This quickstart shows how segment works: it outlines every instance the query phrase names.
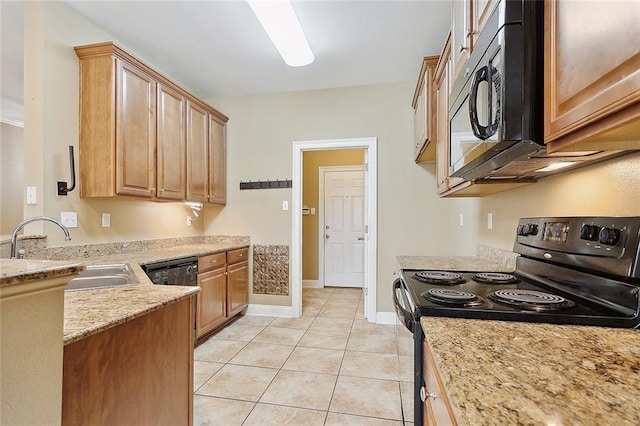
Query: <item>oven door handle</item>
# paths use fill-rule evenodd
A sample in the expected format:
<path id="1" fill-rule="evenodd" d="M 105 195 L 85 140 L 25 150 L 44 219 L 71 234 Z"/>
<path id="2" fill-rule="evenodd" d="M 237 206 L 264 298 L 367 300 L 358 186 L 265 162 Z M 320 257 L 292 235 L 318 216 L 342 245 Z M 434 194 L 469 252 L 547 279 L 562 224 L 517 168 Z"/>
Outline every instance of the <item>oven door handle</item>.
<path id="1" fill-rule="evenodd" d="M 393 282 L 393 301 L 399 318 L 404 324 L 409 331 L 413 332 L 413 322 L 415 322 L 414 313 L 407 310 L 407 306 L 411 309 L 412 305 L 407 294 L 408 290 L 403 282 L 399 277 Z M 402 303 L 398 298 L 398 293 L 400 293 L 402 298 Z"/>

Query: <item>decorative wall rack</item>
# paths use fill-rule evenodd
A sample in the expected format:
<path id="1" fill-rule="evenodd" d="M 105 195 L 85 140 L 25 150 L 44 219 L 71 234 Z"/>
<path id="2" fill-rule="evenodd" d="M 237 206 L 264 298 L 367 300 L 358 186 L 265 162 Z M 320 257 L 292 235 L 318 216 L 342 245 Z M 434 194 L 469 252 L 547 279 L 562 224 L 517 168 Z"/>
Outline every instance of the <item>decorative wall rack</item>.
<path id="1" fill-rule="evenodd" d="M 240 190 L 257 189 L 271 189 L 288 188 L 292 188 L 292 180 L 269 180 L 267 181 L 256 181 L 240 182 Z"/>

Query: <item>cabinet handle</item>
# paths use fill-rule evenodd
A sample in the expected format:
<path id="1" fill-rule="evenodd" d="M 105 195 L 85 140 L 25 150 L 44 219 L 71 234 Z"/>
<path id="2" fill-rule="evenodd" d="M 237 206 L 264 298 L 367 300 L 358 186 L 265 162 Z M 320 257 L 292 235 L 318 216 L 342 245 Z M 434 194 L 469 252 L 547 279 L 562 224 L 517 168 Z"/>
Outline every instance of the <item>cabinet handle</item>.
<path id="1" fill-rule="evenodd" d="M 244 255 L 241 253 L 240 252 L 239 257 L 242 257 Z"/>
<path id="2" fill-rule="evenodd" d="M 420 392 L 420 397 L 423 403 L 424 401 L 425 403 L 426 399 L 431 398 L 435 399 L 438 398 L 437 394 L 434 392 L 427 392 L 427 391 L 425 387 L 421 387 Z"/>
<path id="3" fill-rule="evenodd" d="M 156 190 L 156 188 L 151 188 L 150 191 L 151 194 L 154 195 Z"/>
<path id="4" fill-rule="evenodd" d="M 462 44 L 460 44 L 459 48 L 459 52 L 461 53 L 465 51 L 468 48 Z"/>

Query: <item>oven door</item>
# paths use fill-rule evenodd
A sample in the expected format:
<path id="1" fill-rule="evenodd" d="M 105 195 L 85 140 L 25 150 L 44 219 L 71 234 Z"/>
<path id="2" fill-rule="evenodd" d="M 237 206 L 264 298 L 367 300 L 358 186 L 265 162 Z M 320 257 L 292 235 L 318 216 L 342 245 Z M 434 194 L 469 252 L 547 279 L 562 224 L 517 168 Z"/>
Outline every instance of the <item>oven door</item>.
<path id="1" fill-rule="evenodd" d="M 407 329 L 413 333 L 414 331 L 414 325 L 417 321 L 414 313 L 416 309 L 415 303 L 413 301 L 405 284 L 401 278 L 397 278 L 393 284 L 393 297 L 394 305 L 399 321 L 404 324 Z"/>

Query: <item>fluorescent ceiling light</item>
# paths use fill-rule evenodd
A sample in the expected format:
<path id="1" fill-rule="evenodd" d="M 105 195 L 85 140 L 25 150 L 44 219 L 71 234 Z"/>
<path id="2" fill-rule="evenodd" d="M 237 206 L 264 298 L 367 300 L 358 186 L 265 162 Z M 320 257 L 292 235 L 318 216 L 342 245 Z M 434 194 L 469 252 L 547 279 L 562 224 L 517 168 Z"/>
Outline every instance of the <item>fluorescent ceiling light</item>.
<path id="1" fill-rule="evenodd" d="M 246 0 L 286 64 L 293 67 L 308 65 L 314 61 L 314 56 L 311 50 L 304 33 L 289 0 L 264 1 L 258 0 Z"/>
<path id="2" fill-rule="evenodd" d="M 576 163 L 574 162 L 558 162 L 537 170 L 535 171 L 538 172 L 545 172 L 552 171 L 567 167 L 572 165 Z"/>

